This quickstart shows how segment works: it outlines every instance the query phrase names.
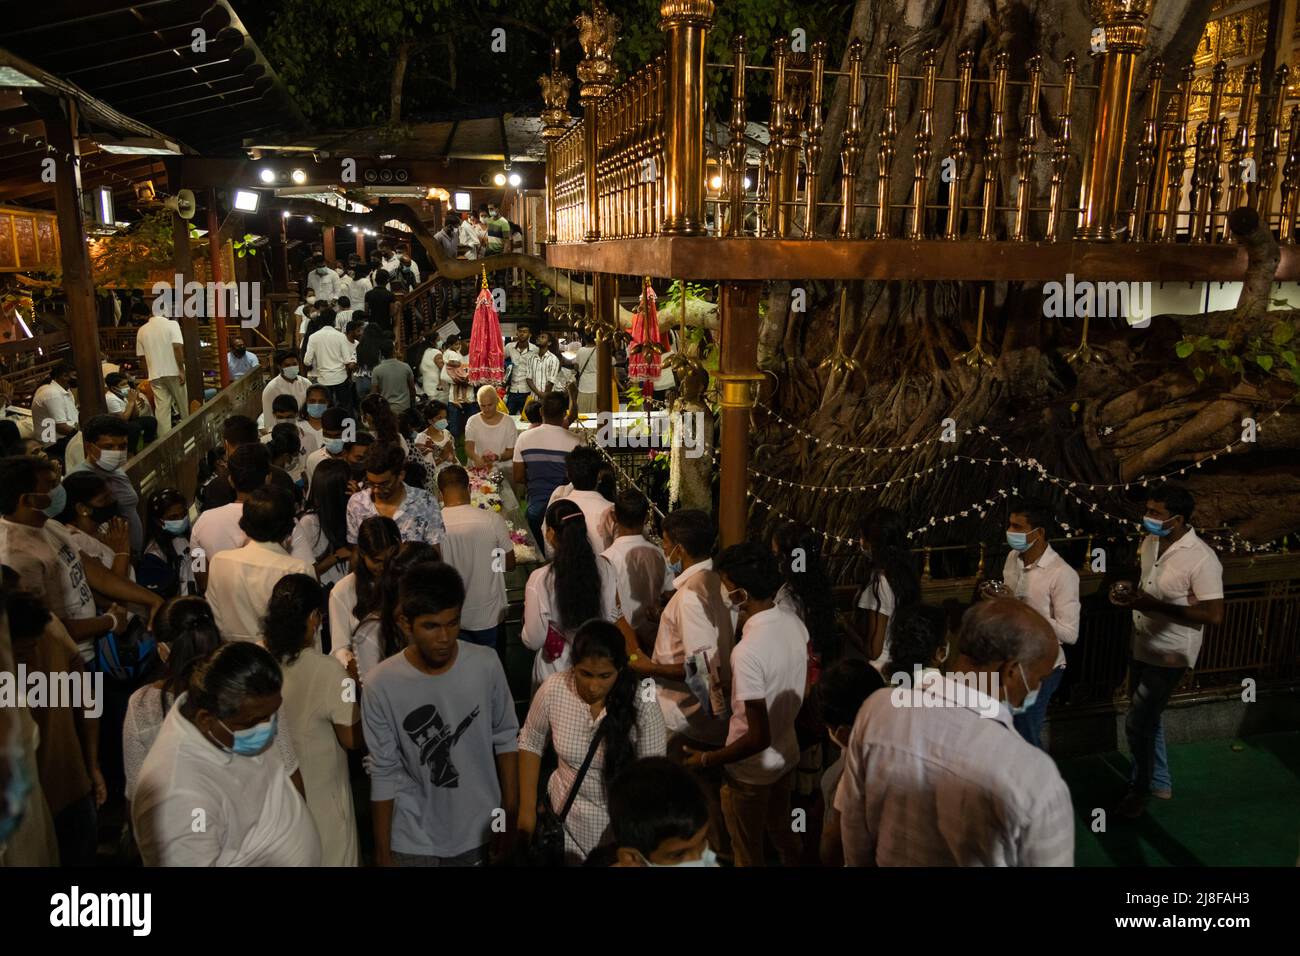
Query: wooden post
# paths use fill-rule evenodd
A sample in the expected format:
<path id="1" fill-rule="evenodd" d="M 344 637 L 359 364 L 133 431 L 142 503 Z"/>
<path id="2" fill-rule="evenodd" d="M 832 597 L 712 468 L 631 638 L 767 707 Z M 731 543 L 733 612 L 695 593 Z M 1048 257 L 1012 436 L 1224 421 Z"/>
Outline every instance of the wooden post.
<path id="1" fill-rule="evenodd" d="M 356 251 L 361 260 L 365 261 L 367 257 L 366 240 L 365 233 L 359 230 L 356 234 Z"/>
<path id="2" fill-rule="evenodd" d="M 184 341 L 183 345 L 187 394 L 190 402 L 203 401 L 203 381 L 197 316 L 187 316 L 182 308 L 181 314 L 173 317 L 180 324 Z M 173 213 L 173 259 L 174 271 L 187 285 L 193 278 L 192 258 L 189 243 L 189 221 Z M 183 418 L 187 410 L 181 410 Z"/>
<path id="3" fill-rule="evenodd" d="M 287 218 L 280 214 L 277 223 L 273 223 L 270 230 L 270 237 L 272 249 L 271 261 L 274 291 L 282 293 L 289 291 L 289 277 L 287 247 Z"/>
<path id="4" fill-rule="evenodd" d="M 603 412 L 612 412 L 616 393 L 613 374 L 612 351 L 612 332 L 602 327 L 597 336 L 597 410 Z M 597 312 L 596 320 L 603 326 L 617 327 L 617 276 L 604 273 L 597 273 L 593 275 L 594 293 L 594 302 Z"/>
<path id="5" fill-rule="evenodd" d="M 46 141 L 54 151 L 46 155 L 54 161 L 54 183 L 62 274 L 62 286 L 67 302 L 70 342 L 77 375 L 79 419 L 83 422 L 106 411 L 94 287 L 81 205 L 80 169 L 75 160 L 79 150 L 76 139 L 77 111 L 76 103 L 30 92 L 27 98 L 41 116 Z M 33 162 L 32 177 L 40 176 L 40 166 Z M 42 425 L 34 423 L 38 436 Z"/>
<path id="6" fill-rule="evenodd" d="M 221 223 L 218 215 L 215 189 L 208 189 L 207 210 L 210 265 L 210 280 L 213 284 L 224 282 L 220 231 Z M 225 321 L 223 295 L 214 295 L 211 300 L 215 303 L 213 318 L 216 335 L 217 361 L 221 387 L 225 388 L 230 382 L 229 368 L 226 358 L 228 347 Z"/>
<path id="7" fill-rule="evenodd" d="M 718 380 L 721 385 L 721 436 L 719 514 L 719 529 L 723 548 L 746 540 L 748 508 L 747 494 L 748 480 L 750 416 L 753 403 L 751 389 L 762 377 L 757 368 L 759 318 L 758 309 L 761 284 L 757 282 L 724 282 L 721 286 L 719 310 L 721 317 L 721 344 Z"/>
<path id="8" fill-rule="evenodd" d="M 337 262 L 335 240 L 335 227 L 331 225 L 324 225 L 322 228 L 323 252 L 326 261 L 332 269 L 333 263 Z"/>

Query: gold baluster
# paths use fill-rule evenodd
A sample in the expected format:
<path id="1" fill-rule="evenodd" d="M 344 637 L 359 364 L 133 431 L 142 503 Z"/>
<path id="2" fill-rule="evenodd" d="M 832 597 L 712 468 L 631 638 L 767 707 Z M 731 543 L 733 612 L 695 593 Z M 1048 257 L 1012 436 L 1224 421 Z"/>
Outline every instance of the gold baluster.
<path id="1" fill-rule="evenodd" d="M 822 105 L 826 51 L 826 42 L 817 40 L 812 46 L 812 64 L 808 134 L 805 139 L 805 219 L 805 236 L 809 238 L 815 237 L 817 233 L 819 178 L 818 170 L 822 154 L 821 140 L 824 126 Z"/>
<path id="2" fill-rule="evenodd" d="M 1197 243 L 1205 241 L 1205 232 L 1212 208 L 1213 192 L 1212 184 L 1215 178 L 1218 153 L 1220 111 L 1227 73 L 1227 64 L 1221 60 L 1215 67 L 1212 76 L 1207 119 L 1200 126 L 1198 132 L 1194 181 L 1197 186 L 1193 207 L 1194 211 L 1191 241 Z"/>
<path id="3" fill-rule="evenodd" d="M 914 163 L 913 190 L 909 238 L 913 240 L 923 239 L 926 217 L 927 183 L 934 130 L 934 107 L 937 73 L 936 50 L 932 47 L 923 52 L 921 59 L 922 79 L 919 120 L 914 139 Z"/>
<path id="4" fill-rule="evenodd" d="M 950 184 L 948 217 L 945 232 L 945 239 L 956 239 L 961 236 L 962 192 L 965 179 L 970 137 L 970 106 L 974 61 L 974 51 L 967 49 L 959 53 L 959 89 L 954 120 L 954 130 L 950 138 L 951 159 L 953 160 L 952 177 Z"/>
<path id="5" fill-rule="evenodd" d="M 892 42 L 886 49 L 886 94 L 879 140 L 877 195 L 877 215 L 875 239 L 886 239 L 891 237 L 889 218 L 890 212 L 890 194 L 893 162 L 895 157 L 895 142 L 898 134 L 897 109 L 899 78 L 899 45 Z"/>
<path id="6" fill-rule="evenodd" d="M 746 125 L 745 90 L 746 39 L 741 35 L 734 38 L 732 45 L 734 63 L 731 117 L 729 125 L 729 191 L 730 209 L 727 236 L 742 236 L 744 231 L 744 203 L 745 197 L 744 180 L 746 169 L 746 150 L 745 135 Z"/>
<path id="7" fill-rule="evenodd" d="M 995 361 L 982 350 L 982 343 L 986 290 L 982 285 L 979 291 L 979 303 L 974 347 L 968 351 L 955 357 L 954 362 L 960 362 L 973 367 L 978 366 L 993 365 Z"/>
<path id="8" fill-rule="evenodd" d="M 979 239 L 987 241 L 993 239 L 996 213 L 996 205 L 1004 138 L 1004 125 L 1009 56 L 1004 50 L 996 54 L 994 62 L 994 85 L 990 129 L 985 139 L 984 176 L 982 199 L 983 204 Z"/>
<path id="9" fill-rule="evenodd" d="M 768 178 L 769 202 L 767 220 L 769 233 L 776 236 L 782 236 L 781 223 L 784 143 L 785 126 L 786 72 L 789 44 L 787 38 L 781 37 L 773 42 L 774 81 L 771 102 L 771 120 L 769 128 L 769 142 L 765 157 L 768 165 Z"/>
<path id="10" fill-rule="evenodd" d="M 1278 158 L 1281 147 L 1281 128 L 1285 120 L 1286 86 L 1290 68 L 1284 64 L 1277 69 L 1272 86 L 1274 98 L 1263 136 L 1263 147 L 1258 175 L 1258 181 L 1254 196 L 1254 207 L 1264 223 L 1269 223 L 1278 169 Z"/>
<path id="11" fill-rule="evenodd" d="M 926 546 L 923 550 L 924 558 L 921 580 L 926 582 L 931 580 L 931 547 Z"/>
<path id="12" fill-rule="evenodd" d="M 1228 137 L 1229 120 L 1222 116 L 1217 123 L 1211 124 L 1214 129 L 1208 163 L 1210 174 L 1209 183 L 1210 195 L 1208 227 L 1208 241 L 1219 242 L 1219 231 L 1216 227 L 1216 219 L 1222 215 L 1226 223 L 1226 215 L 1220 212 L 1223 193 L 1223 146 Z"/>
<path id="13" fill-rule="evenodd" d="M 1080 571 L 1084 573 L 1090 572 L 1094 537 L 1090 535 L 1086 538 L 1086 543 L 1083 561 Z"/>
<path id="14" fill-rule="evenodd" d="M 1061 111 L 1058 115 L 1058 127 L 1053 142 L 1052 170 L 1047 231 L 1048 241 L 1060 240 L 1060 230 L 1063 220 L 1065 187 L 1070 157 L 1071 126 L 1072 122 L 1071 114 L 1074 88 L 1077 72 L 1077 57 L 1071 53 L 1064 61 L 1064 68 Z"/>
<path id="15" fill-rule="evenodd" d="M 1156 168 L 1156 156 L 1159 140 L 1159 104 L 1162 80 L 1163 61 L 1157 58 L 1150 65 L 1150 79 L 1146 92 L 1148 98 L 1146 115 L 1143 126 L 1143 134 L 1137 149 L 1137 184 L 1134 203 L 1129 219 L 1129 233 L 1134 241 L 1145 241 L 1149 227 L 1150 203 L 1152 184 Z"/>
<path id="16" fill-rule="evenodd" d="M 853 238 L 855 221 L 855 188 L 863 138 L 862 111 L 863 88 L 862 79 L 864 50 L 861 39 L 854 39 L 850 45 L 850 81 L 848 115 L 842 142 L 841 157 L 841 202 L 839 239 Z"/>
<path id="17" fill-rule="evenodd" d="M 1180 202 L 1183 186 L 1183 178 L 1187 165 L 1189 114 L 1192 97 L 1194 66 L 1190 64 L 1183 69 L 1183 78 L 1178 87 L 1179 107 L 1169 151 L 1169 170 L 1166 188 L 1164 231 L 1162 242 L 1175 242 L 1177 238 Z"/>
<path id="18" fill-rule="evenodd" d="M 1246 181 L 1247 159 L 1251 142 L 1250 130 L 1255 118 L 1255 106 L 1259 82 L 1259 65 L 1253 62 L 1246 69 L 1243 81 L 1242 96 L 1232 148 L 1232 165 L 1230 171 L 1230 186 L 1227 204 L 1228 212 L 1244 205 L 1251 205 L 1250 195 L 1255 185 Z"/>
<path id="19" fill-rule="evenodd" d="M 1029 87 L 1026 95 L 1017 166 L 1017 181 L 1016 210 L 1012 239 L 1019 242 L 1028 241 L 1028 220 L 1033 190 L 1033 170 L 1040 130 L 1038 103 L 1040 96 L 1041 72 L 1041 56 L 1035 55 L 1028 60 Z"/>
<path id="20" fill-rule="evenodd" d="M 1285 244 L 1293 244 L 1298 195 L 1297 191 L 1300 187 L 1300 107 L 1293 106 L 1290 115 L 1288 154 L 1283 170 L 1281 191 L 1282 197 L 1279 227 L 1279 238 Z"/>
<path id="21" fill-rule="evenodd" d="M 981 542 L 979 546 L 979 554 L 978 565 L 976 575 L 976 580 L 982 580 L 985 572 L 986 552 L 986 543 Z"/>

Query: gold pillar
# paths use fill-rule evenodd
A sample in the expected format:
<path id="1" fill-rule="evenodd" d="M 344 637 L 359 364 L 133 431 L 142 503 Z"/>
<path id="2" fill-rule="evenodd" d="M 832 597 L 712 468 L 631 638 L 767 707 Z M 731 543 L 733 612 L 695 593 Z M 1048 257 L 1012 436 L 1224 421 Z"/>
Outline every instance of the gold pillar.
<path id="1" fill-rule="evenodd" d="M 714 3 L 709 0 L 665 0 L 661 5 L 661 29 L 667 33 L 668 75 L 664 185 L 665 217 L 660 229 L 662 235 L 701 235 L 705 233 L 704 212 L 705 189 L 704 174 L 705 43 L 714 13 Z"/>
<path id="2" fill-rule="evenodd" d="M 995 57 L 995 70 L 994 89 L 989 131 L 985 138 L 984 176 L 980 233 L 979 238 L 986 241 L 993 239 L 996 215 L 996 203 L 1004 138 L 1004 117 L 1009 65 L 1009 55 L 1004 51 L 999 51 Z"/>
<path id="3" fill-rule="evenodd" d="M 895 146 L 898 133 L 897 104 L 900 71 L 899 56 L 899 45 L 892 43 L 886 48 L 886 96 L 879 138 L 877 192 L 877 218 L 874 238 L 879 239 L 890 238 L 890 207 L 892 171 L 896 151 Z"/>
<path id="4" fill-rule="evenodd" d="M 934 108 L 937 73 L 936 50 L 932 47 L 925 50 L 921 57 L 922 79 L 919 117 L 914 140 L 914 166 L 911 220 L 908 238 L 915 240 L 923 239 L 926 217 L 927 183 L 934 129 Z"/>
<path id="5" fill-rule="evenodd" d="M 546 243 L 557 243 L 555 184 L 557 166 L 554 148 L 556 140 L 563 135 L 569 124 L 567 105 L 572 80 L 560 70 L 560 51 L 557 47 L 553 51 L 551 72 L 538 77 L 545 107 L 541 114 L 543 125 L 542 136 L 546 144 L 546 189 L 545 193 L 546 215 Z"/>
<path id="6" fill-rule="evenodd" d="M 732 45 L 734 61 L 731 117 L 729 127 L 728 161 L 729 165 L 727 186 L 729 201 L 729 214 L 726 235 L 736 237 L 744 234 L 744 204 L 746 193 L 744 182 L 746 171 L 746 151 L 745 70 L 747 51 L 745 37 L 741 35 L 734 38 Z"/>
<path id="7" fill-rule="evenodd" d="M 967 48 L 958 55 L 959 71 L 958 93 L 954 117 L 953 131 L 950 137 L 950 149 L 953 162 L 949 196 L 949 205 L 945 233 L 945 239 L 959 239 L 961 234 L 962 198 L 969 154 L 970 134 L 970 111 L 975 53 Z"/>
<path id="8" fill-rule="evenodd" d="M 771 98 L 771 119 L 769 125 L 769 143 L 764 159 L 768 167 L 769 201 L 767 219 L 769 226 L 769 234 L 779 237 L 784 237 L 782 218 L 782 201 L 786 193 L 784 151 L 784 140 L 786 128 L 785 100 L 786 96 L 786 69 L 789 43 L 785 37 L 779 37 L 773 43 L 773 90 Z"/>
<path id="9" fill-rule="evenodd" d="M 1093 130 L 1084 169 L 1079 228 L 1079 238 L 1108 241 L 1114 239 L 1120 182 L 1125 158 L 1126 127 L 1136 58 L 1146 47 L 1147 20 L 1153 0 L 1091 0 L 1091 14 L 1104 32 L 1104 48 L 1099 91 L 1094 114 Z"/>
<path id="10" fill-rule="evenodd" d="M 846 124 L 842 139 L 841 158 L 841 201 L 839 239 L 849 239 L 854 237 L 855 211 L 855 196 L 857 168 L 861 155 L 864 138 L 862 119 L 862 78 L 864 54 L 864 45 L 860 39 L 854 39 L 849 47 L 850 69 L 849 105 Z"/>
<path id="11" fill-rule="evenodd" d="M 805 237 L 815 237 L 817 232 L 819 179 L 817 170 L 821 159 L 822 149 L 823 115 L 822 106 L 826 52 L 826 42 L 817 40 L 812 47 L 811 87 L 809 96 L 810 110 L 805 147 Z"/>
<path id="12" fill-rule="evenodd" d="M 1137 169 L 1137 181 L 1134 206 L 1129 218 L 1129 234 L 1133 241 L 1145 241 L 1149 227 L 1149 215 L 1151 211 L 1152 183 L 1157 177 L 1157 157 L 1160 135 L 1160 118 L 1159 105 L 1162 82 L 1163 61 L 1157 57 L 1150 65 L 1150 79 L 1147 89 L 1147 113 L 1144 121 L 1142 138 L 1138 148 Z"/>
<path id="13" fill-rule="evenodd" d="M 600 147 L 597 104 L 613 90 L 617 72 L 612 60 L 612 53 L 620 23 L 605 7 L 601 0 L 593 0 L 592 12 L 578 17 L 575 21 L 585 56 L 577 68 L 584 115 L 584 183 L 586 226 L 584 237 L 586 241 L 597 241 L 601 235 L 597 173 Z"/>
<path id="14" fill-rule="evenodd" d="M 1028 60 L 1029 88 L 1024 102 L 1025 110 L 1022 120 L 1022 130 L 1017 161 L 1017 179 L 1016 210 L 1012 237 L 1014 241 L 1022 242 L 1028 239 L 1029 214 L 1033 190 L 1033 171 L 1040 132 L 1039 115 L 1039 102 L 1041 78 L 1041 56 L 1035 55 Z"/>

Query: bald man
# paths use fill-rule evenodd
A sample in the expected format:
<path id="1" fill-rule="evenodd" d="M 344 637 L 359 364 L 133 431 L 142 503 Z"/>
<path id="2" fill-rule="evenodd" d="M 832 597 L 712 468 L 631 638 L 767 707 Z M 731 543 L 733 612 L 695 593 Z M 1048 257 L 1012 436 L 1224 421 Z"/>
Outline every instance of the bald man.
<path id="1" fill-rule="evenodd" d="M 1029 708 L 1056 661 L 1057 639 L 1048 621 L 1026 604 L 1006 598 L 979 602 L 963 615 L 955 667 L 943 675 L 924 675 L 925 687 L 910 688 L 909 674 L 895 675 L 893 692 L 871 695 L 857 714 L 834 807 L 840 813 L 845 862 L 850 865 L 979 866 L 1072 866 L 1075 830 L 1070 795 L 1051 757 L 1026 742 L 1014 729 L 1013 717 Z"/>

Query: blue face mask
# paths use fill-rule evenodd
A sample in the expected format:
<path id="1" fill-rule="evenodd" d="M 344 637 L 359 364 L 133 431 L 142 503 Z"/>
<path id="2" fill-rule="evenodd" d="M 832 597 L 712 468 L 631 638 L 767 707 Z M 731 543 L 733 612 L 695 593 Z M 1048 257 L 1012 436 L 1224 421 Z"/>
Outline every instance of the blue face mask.
<path id="1" fill-rule="evenodd" d="M 342 453 L 346 444 L 342 438 L 326 438 L 324 441 L 324 447 L 328 454 L 336 456 Z"/>
<path id="2" fill-rule="evenodd" d="M 233 744 L 229 750 L 232 754 L 247 756 L 255 756 L 261 754 L 269 748 L 275 737 L 278 723 L 278 714 L 273 714 L 271 720 L 247 729 L 238 731 L 233 731 L 220 721 L 222 727 L 232 734 Z"/>
<path id="3" fill-rule="evenodd" d="M 693 860 L 685 861 L 674 864 L 658 864 L 651 862 L 648 858 L 644 858 L 647 866 L 660 868 L 669 867 L 677 867 L 681 868 L 692 867 L 718 867 L 717 857 L 715 852 L 707 846 L 700 858 Z"/>
<path id="4" fill-rule="evenodd" d="M 281 376 L 287 380 L 292 381 L 296 379 L 298 375 L 298 370 L 297 366 L 290 366 L 282 369 Z"/>
<path id="5" fill-rule="evenodd" d="M 448 428 L 448 424 L 446 420 L 440 420 L 434 423 L 436 429 L 440 431 L 446 431 Z"/>
<path id="6" fill-rule="evenodd" d="M 307 412 L 310 417 L 319 419 L 327 409 L 327 405 L 323 403 L 307 403 Z"/>
<path id="7" fill-rule="evenodd" d="M 189 522 L 188 518 L 179 518 L 181 519 L 163 520 L 163 528 L 168 533 L 177 536 L 184 534 L 189 528 Z"/>
<path id="8" fill-rule="evenodd" d="M 1008 531 L 1006 534 L 1006 539 L 1009 546 L 1014 550 L 1018 552 L 1024 552 L 1030 548 L 1029 533 L 1013 532 Z"/>
<path id="9" fill-rule="evenodd" d="M 667 570 L 675 576 L 680 575 L 683 569 L 683 563 L 680 559 L 678 560 L 667 564 Z M 675 547 L 673 550 L 677 550 Z"/>
<path id="10" fill-rule="evenodd" d="M 44 514 L 51 518 L 55 518 L 65 510 L 67 502 L 67 491 L 61 483 L 48 493 L 51 500 L 49 505 L 46 508 L 42 509 Z"/>
<path id="11" fill-rule="evenodd" d="M 1020 716 L 1027 712 L 1035 703 L 1038 697 L 1041 687 L 1029 691 L 1019 707 L 1011 706 L 1008 699 L 1008 705 L 1013 716 Z M 1017 664 L 1021 677 L 1027 689 L 1028 685 L 1022 666 L 1018 662 Z"/>
<path id="12" fill-rule="evenodd" d="M 0 794 L 0 847 L 4 846 L 10 837 L 16 832 L 24 817 L 27 805 L 27 798 L 33 788 L 33 783 L 26 770 L 22 749 L 16 742 L 6 752 L 0 751 L 0 760 L 6 760 L 10 765 L 9 779 L 3 794 Z"/>
<path id="13" fill-rule="evenodd" d="M 1167 536 L 1172 532 L 1172 528 L 1166 526 L 1166 522 L 1149 516 L 1144 516 L 1143 523 L 1143 527 L 1149 532 L 1159 537 L 1163 537 Z"/>

